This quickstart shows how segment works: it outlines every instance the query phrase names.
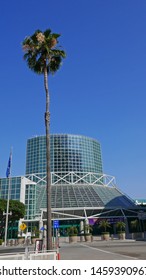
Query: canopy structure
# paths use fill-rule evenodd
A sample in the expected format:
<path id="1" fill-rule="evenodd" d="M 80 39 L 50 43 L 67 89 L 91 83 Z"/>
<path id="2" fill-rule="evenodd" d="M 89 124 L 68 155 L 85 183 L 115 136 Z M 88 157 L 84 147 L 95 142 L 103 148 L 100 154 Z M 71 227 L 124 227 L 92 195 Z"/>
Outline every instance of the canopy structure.
<path id="1" fill-rule="evenodd" d="M 52 212 L 52 219 L 57 219 L 61 220 L 72 219 L 100 218 L 111 217 L 111 218 L 118 217 L 136 217 L 140 208 L 133 200 L 119 190 L 116 185 L 114 177 L 105 174 L 91 173 L 85 173 L 80 176 L 74 172 L 70 172 L 66 174 L 51 173 L 52 205 L 51 204 Z M 36 183 L 35 185 L 31 185 L 30 191 L 34 186 L 37 191 L 36 194 L 36 204 L 35 219 L 46 220 L 46 190 L 45 177 L 34 174 L 33 176 L 32 174 L 27 177 Z M 27 203 L 30 205 L 30 202 Z"/>

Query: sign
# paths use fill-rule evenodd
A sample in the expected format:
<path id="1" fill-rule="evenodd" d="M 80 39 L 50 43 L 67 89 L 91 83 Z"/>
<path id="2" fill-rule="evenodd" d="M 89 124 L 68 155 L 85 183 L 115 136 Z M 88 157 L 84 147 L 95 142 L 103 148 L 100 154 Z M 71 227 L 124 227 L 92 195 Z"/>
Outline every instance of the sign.
<path id="1" fill-rule="evenodd" d="M 43 227 L 41 227 L 40 230 L 42 231 L 47 230 Z"/>
<path id="2" fill-rule="evenodd" d="M 53 227 L 56 229 L 60 228 L 59 227 L 59 220 L 54 220 L 53 223 Z"/>
<path id="3" fill-rule="evenodd" d="M 25 223 L 22 223 L 19 228 L 20 228 L 20 230 L 24 231 L 27 227 Z"/>
<path id="4" fill-rule="evenodd" d="M 89 225 L 94 225 L 98 218 L 90 218 L 89 221 Z"/>

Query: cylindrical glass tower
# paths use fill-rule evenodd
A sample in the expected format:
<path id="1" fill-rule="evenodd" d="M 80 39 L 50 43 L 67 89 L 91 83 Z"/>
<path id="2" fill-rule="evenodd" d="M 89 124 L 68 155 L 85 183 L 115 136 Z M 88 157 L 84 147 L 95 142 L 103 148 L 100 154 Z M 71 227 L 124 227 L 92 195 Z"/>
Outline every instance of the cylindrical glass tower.
<path id="1" fill-rule="evenodd" d="M 64 134 L 51 134 L 50 137 L 50 143 L 51 165 L 51 172 L 61 172 L 65 173 L 72 172 L 83 172 L 102 173 L 102 164 L 100 144 L 95 140 L 91 138 L 83 136 L 78 135 Z M 28 139 L 27 143 L 26 166 L 26 174 L 46 173 L 46 136 L 39 136 Z"/>

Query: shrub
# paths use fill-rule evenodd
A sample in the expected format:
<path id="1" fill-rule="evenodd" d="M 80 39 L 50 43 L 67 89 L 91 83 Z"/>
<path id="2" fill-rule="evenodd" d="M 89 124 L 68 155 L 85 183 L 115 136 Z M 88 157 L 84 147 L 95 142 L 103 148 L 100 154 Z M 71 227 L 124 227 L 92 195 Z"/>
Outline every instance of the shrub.
<path id="1" fill-rule="evenodd" d="M 120 221 L 119 220 L 116 224 L 116 226 L 119 231 L 118 233 L 125 231 L 126 224 L 124 222 Z"/>
<path id="2" fill-rule="evenodd" d="M 93 231 L 93 227 L 91 225 L 87 224 L 88 225 L 85 225 L 84 229 L 85 235 L 91 235 Z"/>
<path id="3" fill-rule="evenodd" d="M 76 236 L 78 233 L 77 227 L 71 226 L 73 227 L 68 228 L 67 231 L 68 235 L 71 236 Z"/>
<path id="4" fill-rule="evenodd" d="M 99 228 L 102 228 L 105 234 L 106 231 L 107 233 L 107 228 L 110 228 L 111 226 L 109 222 L 107 221 L 109 220 L 101 220 L 101 222 L 99 224 Z"/>
<path id="5" fill-rule="evenodd" d="M 135 232 L 140 232 L 141 231 L 140 228 L 140 221 L 137 219 L 133 220 L 130 222 L 131 227 L 134 233 Z"/>

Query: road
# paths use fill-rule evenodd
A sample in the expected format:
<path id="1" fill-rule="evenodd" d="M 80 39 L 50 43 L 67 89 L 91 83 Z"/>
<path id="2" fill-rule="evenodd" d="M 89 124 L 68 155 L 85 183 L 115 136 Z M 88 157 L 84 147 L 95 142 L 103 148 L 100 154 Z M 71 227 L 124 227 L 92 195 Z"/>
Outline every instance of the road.
<path id="1" fill-rule="evenodd" d="M 84 243 L 67 244 L 62 244 L 61 248 L 60 249 L 60 256 L 62 260 L 115 260 L 134 260 L 139 259 L 146 260 L 146 242 L 140 241 L 98 241 L 89 243 L 83 242 Z"/>
<path id="2" fill-rule="evenodd" d="M 89 242 L 67 243 L 61 243 L 59 251 L 61 261 L 62 260 L 139 260 L 137 259 L 146 260 L 146 242 L 142 241 L 134 241 L 130 240 L 120 241 L 116 240 L 118 241 L 99 241 Z M 25 247 L 9 247 L 5 248 L 1 246 L 0 247 L 0 255 L 2 255 L 8 253 L 16 253 L 23 252 L 25 251 Z M 35 246 L 31 246 L 28 250 L 33 250 Z"/>

